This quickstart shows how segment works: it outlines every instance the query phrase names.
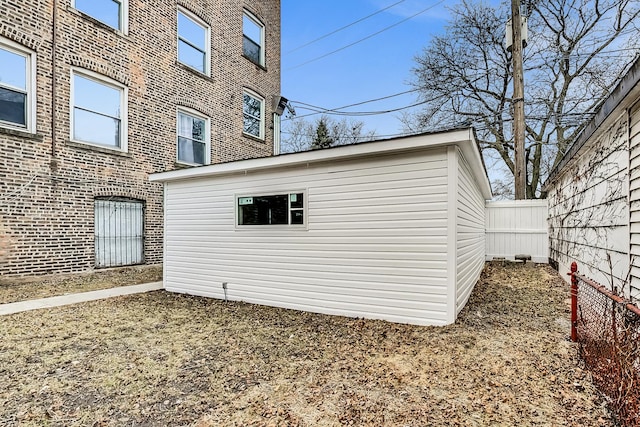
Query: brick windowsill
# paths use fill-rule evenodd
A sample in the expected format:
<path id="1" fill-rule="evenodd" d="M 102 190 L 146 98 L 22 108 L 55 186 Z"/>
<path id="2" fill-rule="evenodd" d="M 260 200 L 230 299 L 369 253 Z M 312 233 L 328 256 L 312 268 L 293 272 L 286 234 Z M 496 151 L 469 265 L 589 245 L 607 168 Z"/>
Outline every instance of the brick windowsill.
<path id="1" fill-rule="evenodd" d="M 89 144 L 81 143 L 69 140 L 65 140 L 65 145 L 71 147 L 75 148 L 89 151 L 93 151 L 117 156 L 130 158 L 134 157 L 130 153 L 104 147 Z"/>
<path id="2" fill-rule="evenodd" d="M 0 127 L 0 134 L 2 134 L 19 137 L 21 138 L 34 140 L 39 142 L 43 142 L 43 135 L 35 133 L 31 133 L 26 131 L 8 128 Z"/>

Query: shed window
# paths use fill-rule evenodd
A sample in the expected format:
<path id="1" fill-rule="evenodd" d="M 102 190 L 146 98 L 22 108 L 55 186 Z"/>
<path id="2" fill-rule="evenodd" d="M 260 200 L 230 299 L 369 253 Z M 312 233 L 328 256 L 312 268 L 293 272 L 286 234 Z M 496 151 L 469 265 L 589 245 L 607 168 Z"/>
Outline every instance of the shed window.
<path id="1" fill-rule="evenodd" d="M 252 196 L 237 197 L 238 217 L 238 225 L 304 225 L 304 193 L 290 193 L 288 194 Z"/>

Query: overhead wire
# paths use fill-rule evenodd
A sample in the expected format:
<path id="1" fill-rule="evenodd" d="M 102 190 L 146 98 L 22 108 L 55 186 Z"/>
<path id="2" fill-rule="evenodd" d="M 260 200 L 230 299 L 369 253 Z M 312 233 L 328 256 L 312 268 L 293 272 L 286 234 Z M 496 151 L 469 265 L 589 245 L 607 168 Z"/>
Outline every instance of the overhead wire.
<path id="1" fill-rule="evenodd" d="M 337 29 L 318 37 L 295 48 L 284 53 L 284 55 L 292 53 L 326 38 L 337 33 L 353 26 L 393 7 L 407 0 L 401 0 L 386 7 L 366 16 Z"/>
<path id="2" fill-rule="evenodd" d="M 318 114 L 323 114 L 345 116 L 366 116 L 386 114 L 416 107 L 437 100 L 440 96 L 401 107 L 383 110 L 373 111 L 360 111 L 350 112 L 341 110 L 348 108 L 391 98 L 414 92 L 420 91 L 420 88 L 413 89 L 378 98 L 363 101 L 331 109 L 321 107 L 299 101 L 289 101 L 293 104 L 299 105 L 298 108 L 311 111 L 310 113 L 295 117 L 300 118 L 312 116 Z M 444 0 L 442 0 L 410 16 L 368 36 L 328 53 L 312 59 L 289 69 L 289 70 L 297 68 L 324 58 L 359 43 L 401 24 L 415 17 L 444 2 Z M 344 29 L 361 21 L 401 3 L 396 1 L 396 3 L 352 23 L 327 34 L 293 50 L 296 50 Z M 606 50 L 598 53 L 604 57 L 626 51 L 638 51 L 637 47 Z M 573 52 L 568 56 L 578 56 L 587 55 L 590 53 L 584 52 Z M 625 30 L 622 34 L 629 33 L 634 30 Z M 291 120 L 289 117 L 282 120 Z"/>
<path id="3" fill-rule="evenodd" d="M 385 96 L 350 104 L 340 107 L 329 109 L 298 101 L 288 101 L 293 104 L 300 105 L 299 109 L 314 111 L 311 113 L 294 117 L 297 118 L 301 118 L 319 114 L 351 116 L 362 116 L 386 114 L 411 108 L 440 99 L 442 95 L 435 96 L 429 99 L 422 100 L 416 103 L 397 108 L 375 111 L 363 111 L 359 112 L 339 111 L 348 108 L 391 98 L 423 90 L 420 88 L 415 88 Z M 473 83 L 486 77 L 484 76 L 480 76 L 470 81 Z M 292 120 L 291 118 L 284 118 L 283 121 Z"/>
<path id="4" fill-rule="evenodd" d="M 308 114 L 301 116 L 295 116 L 298 118 L 318 114 L 323 114 L 350 115 L 357 112 L 351 112 L 339 111 L 344 109 L 379 101 L 384 100 L 403 95 L 419 91 L 421 89 L 417 88 L 377 98 L 367 100 L 335 108 L 329 109 L 311 104 L 305 103 L 300 101 L 290 100 L 289 102 L 296 105 L 299 105 L 299 109 L 314 111 L 314 113 Z M 291 120 L 286 118 L 282 120 Z M 369 113 L 364 115 L 370 115 Z"/>
<path id="5" fill-rule="evenodd" d="M 378 35 L 414 18 L 443 3 L 446 0 L 440 0 L 428 7 L 406 18 L 356 41 L 332 51 L 317 57 L 311 59 L 292 67 L 286 69 L 285 71 L 293 70 L 325 58 L 346 49 L 369 39 Z"/>

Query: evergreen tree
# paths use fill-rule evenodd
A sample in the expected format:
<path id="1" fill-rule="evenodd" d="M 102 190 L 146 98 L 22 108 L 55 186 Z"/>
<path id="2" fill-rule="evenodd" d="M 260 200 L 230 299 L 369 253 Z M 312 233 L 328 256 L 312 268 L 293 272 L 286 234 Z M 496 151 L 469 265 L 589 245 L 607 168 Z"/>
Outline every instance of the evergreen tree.
<path id="1" fill-rule="evenodd" d="M 312 142 L 311 147 L 313 149 L 321 149 L 328 148 L 334 145 L 335 139 L 330 135 L 329 130 L 327 125 L 327 121 L 324 117 L 319 120 L 315 131 L 315 135 Z"/>

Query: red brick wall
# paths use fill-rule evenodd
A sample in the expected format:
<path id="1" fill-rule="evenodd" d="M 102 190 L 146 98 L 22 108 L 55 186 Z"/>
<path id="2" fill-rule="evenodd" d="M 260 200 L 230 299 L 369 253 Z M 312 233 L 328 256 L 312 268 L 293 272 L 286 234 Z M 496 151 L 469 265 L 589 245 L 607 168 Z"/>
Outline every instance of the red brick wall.
<path id="1" fill-rule="evenodd" d="M 239 1 L 223 0 L 208 2 L 188 0 L 150 2 L 139 0 L 129 0 L 128 34 L 124 35 L 72 8 L 70 0 L 58 0 L 55 68 L 52 60 L 53 18 L 53 0 L 0 1 L 0 40 L 11 40 L 37 53 L 37 121 L 35 134 L 0 128 L 0 276 L 17 276 L 86 271 L 94 268 L 94 200 L 98 195 L 136 198 L 145 201 L 145 262 L 151 264 L 162 262 L 162 186 L 148 182 L 148 174 L 176 168 L 176 107 L 181 106 L 192 108 L 209 117 L 211 126 L 211 163 L 271 155 L 272 151 L 272 96 L 280 95 L 280 0 Z M 128 87 L 128 149 L 125 153 L 70 142 L 70 102 L 71 72 L 73 67 L 98 73 Z M 176 4 L 189 10 L 211 27 L 210 77 L 203 75 L 177 62 Z M 258 67 L 242 55 L 242 21 L 243 7 L 262 20 L 266 28 L 266 67 Z M 264 96 L 266 111 L 265 142 L 242 135 L 242 94 L 244 86 Z M 55 69 L 55 116 L 52 121 L 52 89 Z"/>

